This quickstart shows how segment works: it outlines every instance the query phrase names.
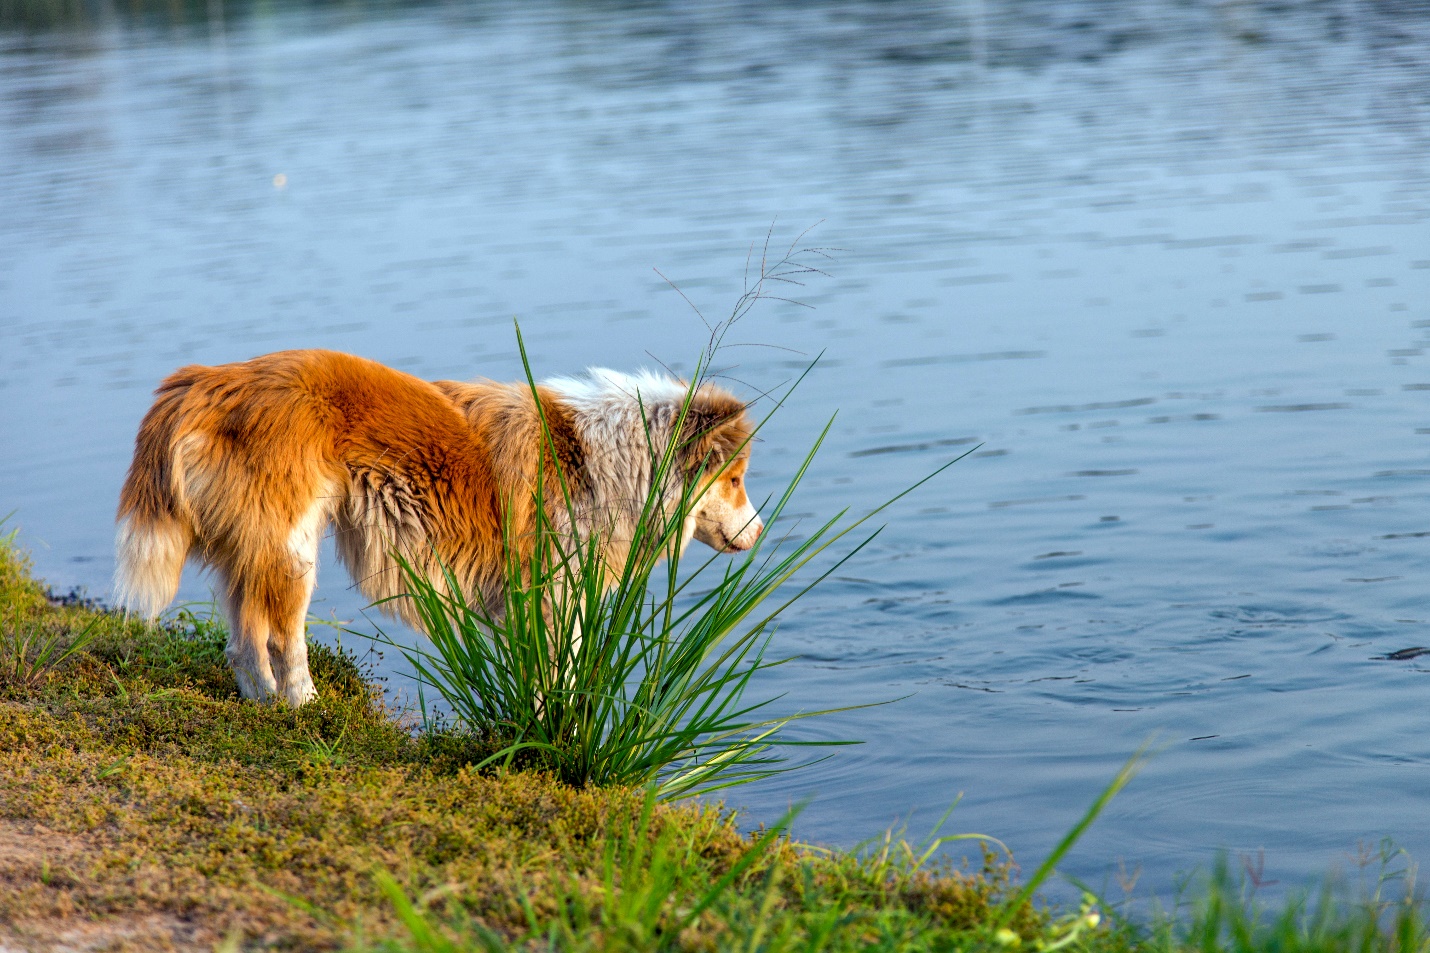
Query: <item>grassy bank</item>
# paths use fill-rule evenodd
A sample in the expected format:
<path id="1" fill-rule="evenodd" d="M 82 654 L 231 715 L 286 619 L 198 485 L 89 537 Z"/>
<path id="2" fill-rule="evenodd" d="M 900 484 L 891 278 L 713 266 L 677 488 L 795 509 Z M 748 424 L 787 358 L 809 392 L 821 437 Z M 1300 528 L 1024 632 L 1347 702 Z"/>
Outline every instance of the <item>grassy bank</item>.
<path id="1" fill-rule="evenodd" d="M 317 645 L 312 650 L 320 700 L 299 710 L 241 702 L 223 659 L 223 628 L 195 615 L 156 628 L 48 596 L 11 543 L 0 544 L 0 950 L 278 949 L 440 951 L 505 949 L 898 950 L 1412 951 L 1428 949 L 1425 909 L 1406 880 L 1390 880 L 1354 897 L 1336 888 L 1270 912 L 1257 909 L 1231 875 L 1213 874 L 1184 908 L 1132 925 L 1021 901 L 1009 863 L 990 852 L 980 870 L 950 869 L 896 838 L 857 853 L 825 852 L 766 831 L 744 836 L 727 813 L 693 804 L 658 804 L 636 789 L 568 787 L 539 772 L 476 772 L 470 765 L 488 754 L 478 739 L 420 733 L 382 701 L 351 657 Z"/>
<path id="2" fill-rule="evenodd" d="M 1009 894 L 1008 867 L 992 859 L 981 872 L 937 870 L 913 862 L 895 843 L 885 856 L 832 855 L 774 837 L 744 837 L 729 816 L 707 806 L 653 804 L 639 790 L 570 788 L 539 773 L 476 773 L 469 764 L 486 753 L 474 739 L 417 734 L 382 702 L 349 656 L 315 645 L 312 664 L 321 699 L 298 710 L 240 701 L 224 660 L 222 627 L 195 616 L 158 628 L 48 598 L 13 547 L 0 547 L 0 942 L 47 950 L 92 935 L 120 949 L 209 949 L 231 936 L 242 948 L 334 949 L 420 943 L 403 920 L 402 898 L 419 898 L 424 924 L 453 924 L 475 943 L 548 938 L 570 948 L 713 948 L 781 936 L 792 943 L 823 935 L 839 947 L 885 938 L 940 947 L 989 932 L 993 907 Z M 1031 939 L 1050 918 L 1026 905 L 1013 914 L 1009 926 Z"/>

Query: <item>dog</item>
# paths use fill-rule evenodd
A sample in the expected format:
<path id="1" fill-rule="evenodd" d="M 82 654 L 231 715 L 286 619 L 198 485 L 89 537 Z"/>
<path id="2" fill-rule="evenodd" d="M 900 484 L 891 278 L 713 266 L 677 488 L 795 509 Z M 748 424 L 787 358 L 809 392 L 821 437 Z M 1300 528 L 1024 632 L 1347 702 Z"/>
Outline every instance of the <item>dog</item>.
<path id="1" fill-rule="evenodd" d="M 751 549 L 764 528 L 744 485 L 753 428 L 744 403 L 713 383 L 690 387 L 664 375 L 591 369 L 586 377 L 530 383 L 426 381 L 356 356 L 321 350 L 293 350 L 219 366 L 185 366 L 164 380 L 138 431 L 134 457 L 120 494 L 117 518 L 116 596 L 121 604 L 152 619 L 174 599 L 185 562 L 192 556 L 219 576 L 231 631 L 226 653 L 243 698 L 301 705 L 317 696 L 307 665 L 305 622 L 321 539 L 331 524 L 338 554 L 362 593 L 389 614 L 420 627 L 410 599 L 404 599 L 399 555 L 442 589 L 449 571 L 467 599 L 497 611 L 507 574 L 508 545 L 528 554 L 542 504 L 549 524 L 577 540 L 597 539 L 607 565 L 621 566 L 643 504 L 653 491 L 662 506 L 687 505 L 677 544 L 681 552 L 692 538 L 727 553 Z M 659 469 L 654 461 L 668 452 L 673 465 Z M 651 488 L 657 472 L 669 473 L 662 486 Z"/>

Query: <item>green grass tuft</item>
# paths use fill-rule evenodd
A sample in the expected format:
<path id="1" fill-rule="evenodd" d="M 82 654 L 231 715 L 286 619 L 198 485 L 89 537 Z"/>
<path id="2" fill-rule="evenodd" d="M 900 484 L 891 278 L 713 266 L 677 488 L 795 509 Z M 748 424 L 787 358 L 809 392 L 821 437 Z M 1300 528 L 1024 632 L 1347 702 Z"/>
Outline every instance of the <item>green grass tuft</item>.
<path id="1" fill-rule="evenodd" d="M 466 732 L 485 761 L 542 766 L 570 785 L 653 784 L 664 799 L 704 794 L 789 771 L 781 732 L 790 722 L 848 708 L 771 716 L 769 700 L 748 701 L 746 692 L 757 673 L 782 663 L 765 659 L 769 635 L 783 612 L 873 539 L 872 533 L 813 579 L 796 581 L 797 573 L 912 488 L 860 519 L 845 520 L 842 512 L 794 542 L 779 539 L 779 522 L 828 431 L 828 425 L 766 514 L 766 530 L 750 551 L 725 562 L 712 555 L 681 574 L 683 529 L 700 501 L 678 469 L 681 446 L 674 440 L 661 446 L 646 426 L 650 480 L 632 529 L 608 550 L 600 531 L 580 539 L 562 527 L 582 524 L 563 473 L 548 483 L 539 471 L 533 493 L 534 531 L 508 524 L 504 531 L 504 585 L 498 606 L 467 599 L 453 573 L 434 581 L 398 554 L 409 599 L 430 641 L 409 649 L 386 640 L 410 661 L 423 687 L 439 695 L 459 732 Z M 712 347 L 698 358 L 671 433 L 681 433 L 727 323 L 715 327 Z M 533 398 L 541 406 L 518 328 L 517 337 Z M 715 477 L 728 462 L 711 460 L 707 477 Z M 779 275 L 789 256 L 763 272 Z M 542 432 L 556 457 L 553 439 L 543 420 Z M 927 482 L 955 459 L 914 485 Z M 552 511 L 568 517 L 560 526 Z"/>

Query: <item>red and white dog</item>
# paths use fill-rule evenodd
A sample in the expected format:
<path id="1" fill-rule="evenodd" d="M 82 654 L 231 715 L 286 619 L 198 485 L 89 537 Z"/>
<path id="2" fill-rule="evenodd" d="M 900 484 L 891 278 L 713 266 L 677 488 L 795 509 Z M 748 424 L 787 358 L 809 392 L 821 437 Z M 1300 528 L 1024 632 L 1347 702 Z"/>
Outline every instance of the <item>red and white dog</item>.
<path id="1" fill-rule="evenodd" d="M 764 528 L 743 487 L 751 428 L 744 403 L 712 384 L 698 386 L 682 419 L 687 385 L 660 375 L 591 370 L 587 378 L 551 380 L 537 386 L 539 409 L 527 383 L 425 381 L 365 359 L 326 350 L 283 351 L 233 365 L 184 367 L 163 381 L 141 426 L 118 508 L 116 592 L 121 603 L 153 617 L 174 598 L 185 561 L 192 555 L 222 578 L 231 635 L 226 651 L 243 697 L 301 705 L 316 695 L 308 670 L 304 626 L 321 538 L 333 524 L 338 555 L 368 599 L 383 600 L 402 593 L 402 576 L 394 552 L 437 581 L 444 565 L 456 575 L 468 598 L 494 607 L 504 579 L 503 524 L 513 527 L 514 545 L 533 536 L 538 470 L 547 487 L 557 486 L 557 470 L 574 498 L 571 510 L 559 493 L 546 494 L 550 520 L 584 538 L 596 532 L 610 564 L 619 565 L 641 504 L 653 487 L 652 455 L 674 444 L 676 465 L 659 493 L 664 500 L 695 499 L 678 545 L 695 538 L 721 551 L 747 550 Z M 381 607 L 415 625 L 409 599 L 391 599 Z"/>

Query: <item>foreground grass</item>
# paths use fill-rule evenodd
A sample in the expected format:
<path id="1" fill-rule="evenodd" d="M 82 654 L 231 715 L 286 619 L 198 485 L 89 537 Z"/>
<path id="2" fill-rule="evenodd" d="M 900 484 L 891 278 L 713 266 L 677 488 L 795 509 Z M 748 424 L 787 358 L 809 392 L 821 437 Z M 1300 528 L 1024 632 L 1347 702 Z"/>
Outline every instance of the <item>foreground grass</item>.
<path id="1" fill-rule="evenodd" d="M 50 950 L 281 949 L 428 952 L 518 948 L 574 950 L 888 950 L 1281 951 L 1430 951 L 1424 906 L 1405 881 L 1382 882 L 1357 897 L 1338 889 L 1267 912 L 1253 904 L 1233 877 L 1217 871 L 1183 907 L 1130 926 L 1086 909 L 1059 912 L 1021 898 L 1008 863 L 989 853 L 980 870 L 951 869 L 894 837 L 852 854 L 821 851 L 766 831 L 744 836 L 727 813 L 697 804 L 663 805 L 630 788 L 574 789 L 538 772 L 479 773 L 470 766 L 488 753 L 478 738 L 419 733 L 388 709 L 350 656 L 314 645 L 311 660 L 321 698 L 298 711 L 240 701 L 222 655 L 222 627 L 196 615 L 156 628 L 47 596 L 10 543 L 0 543 L 0 949 Z"/>
<path id="2" fill-rule="evenodd" d="M 297 710 L 242 702 L 224 661 L 222 628 L 195 616 L 158 628 L 48 598 L 11 545 L 0 546 L 0 939 L 44 949 L 56 937 L 97 929 L 114 949 L 209 948 L 232 935 L 241 947 L 303 949 L 406 948 L 418 911 L 404 911 L 401 898 L 420 898 L 422 917 L 498 945 L 514 942 L 609 949 L 717 948 L 769 934 L 793 942 L 821 936 L 842 947 L 883 939 L 945 947 L 989 930 L 994 906 L 1010 894 L 1007 865 L 992 860 L 976 873 L 932 868 L 901 858 L 899 845 L 861 857 L 821 853 L 776 836 L 743 836 L 728 814 L 707 806 L 655 804 L 640 791 L 616 788 L 577 790 L 539 773 L 477 773 L 469 764 L 485 755 L 479 740 L 417 733 L 384 706 L 351 657 L 315 644 L 311 660 L 320 700 Z M 1051 920 L 1025 903 L 1007 925 L 1031 938 Z"/>

